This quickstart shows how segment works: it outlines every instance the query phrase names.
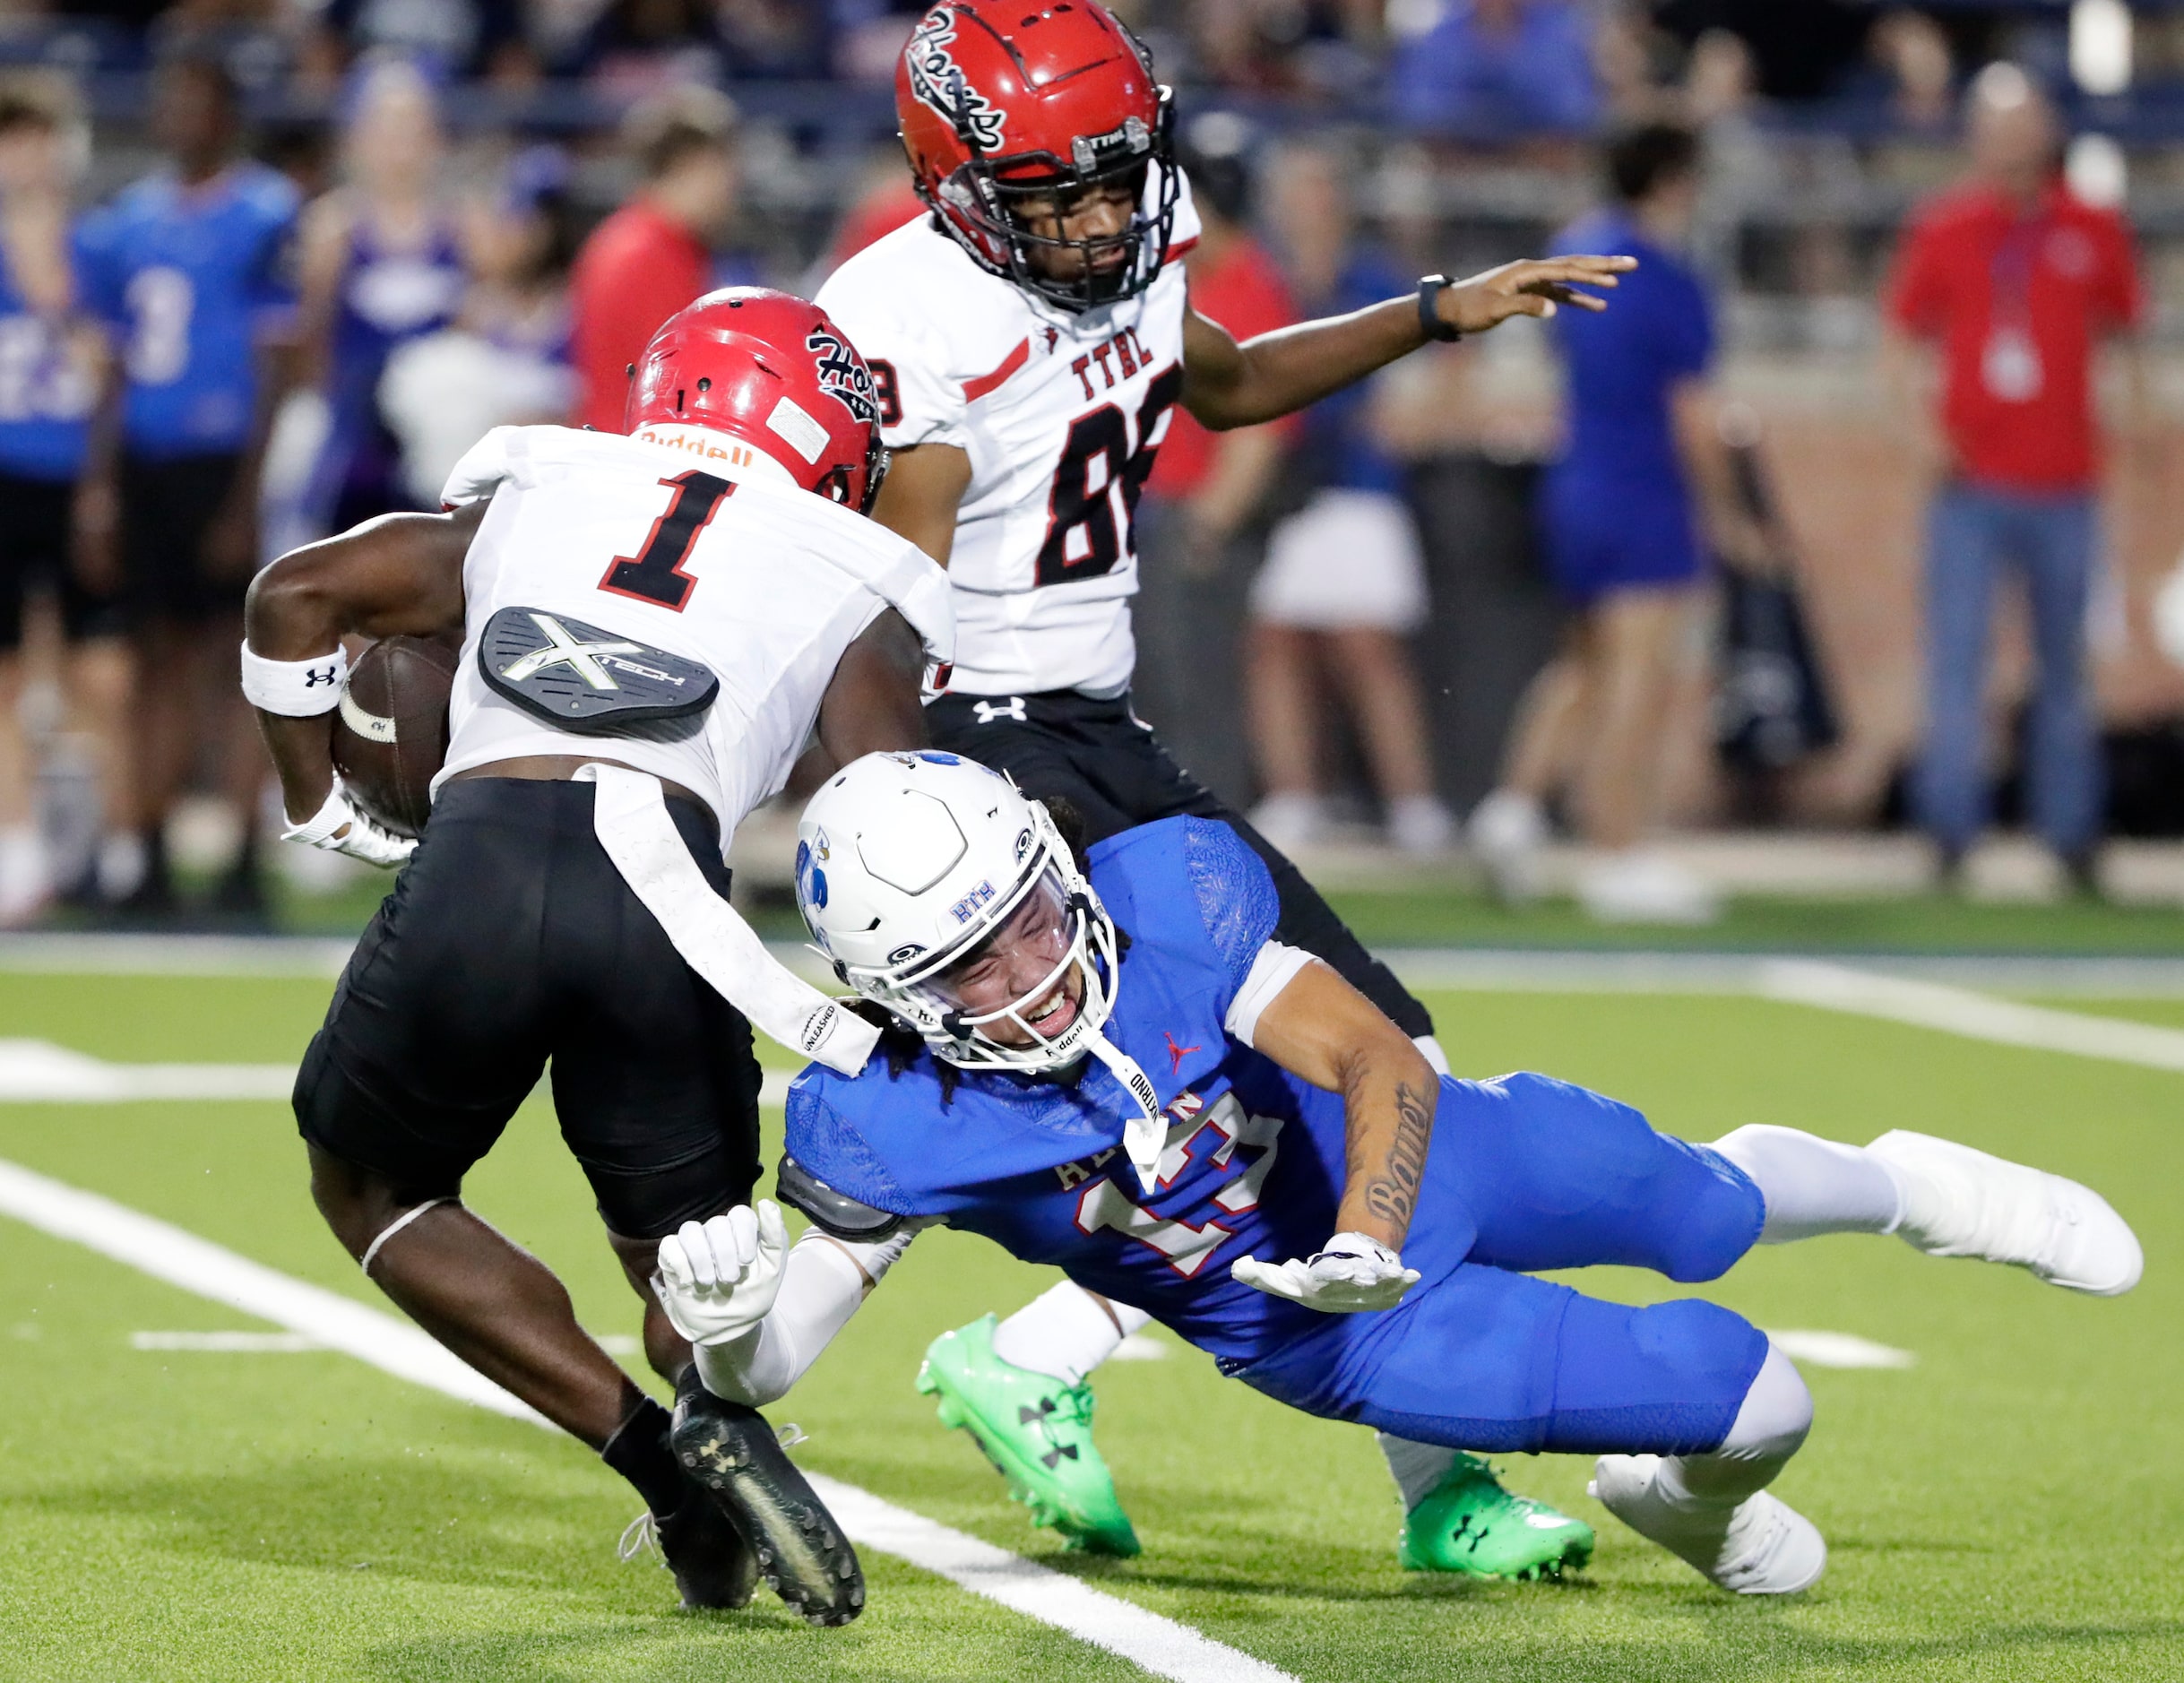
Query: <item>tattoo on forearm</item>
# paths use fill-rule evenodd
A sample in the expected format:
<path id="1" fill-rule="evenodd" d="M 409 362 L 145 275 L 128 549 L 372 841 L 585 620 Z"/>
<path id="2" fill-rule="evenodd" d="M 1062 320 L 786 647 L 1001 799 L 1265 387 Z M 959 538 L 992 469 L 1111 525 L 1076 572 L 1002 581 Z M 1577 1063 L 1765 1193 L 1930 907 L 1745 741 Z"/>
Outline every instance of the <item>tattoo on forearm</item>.
<path id="1" fill-rule="evenodd" d="M 1407 1229 L 1414 1212 L 1432 1127 L 1433 1104 L 1427 1092 L 1403 1082 L 1395 1090 L 1396 1129 L 1380 1169 L 1365 1181 L 1362 1190 L 1366 1208 L 1378 1219 Z"/>

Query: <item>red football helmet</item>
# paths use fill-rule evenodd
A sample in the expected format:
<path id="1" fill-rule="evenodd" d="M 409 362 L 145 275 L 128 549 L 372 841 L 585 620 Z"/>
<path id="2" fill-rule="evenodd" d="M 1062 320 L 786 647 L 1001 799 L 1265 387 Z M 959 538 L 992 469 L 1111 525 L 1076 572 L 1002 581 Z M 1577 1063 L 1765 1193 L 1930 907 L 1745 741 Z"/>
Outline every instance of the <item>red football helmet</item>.
<path id="1" fill-rule="evenodd" d="M 762 288 L 730 288 L 706 294 L 662 324 L 633 368 L 625 416 L 626 433 L 647 425 L 701 427 L 729 435 L 781 464 L 798 484 L 861 513 L 868 512 L 885 475 L 888 455 L 881 441 L 881 410 L 869 371 L 854 348 L 818 306 L 790 294 Z"/>
<path id="2" fill-rule="evenodd" d="M 1165 263 L 1178 197 L 1170 91 L 1154 81 L 1149 54 L 1098 0 L 943 0 L 919 21 L 901 60 L 895 90 L 900 131 L 920 197 L 979 265 L 1073 312 L 1135 295 L 1150 286 Z M 1073 240 L 1029 233 L 1016 206 L 1032 196 L 1062 203 L 1085 187 L 1120 180 L 1131 186 L 1136 206 L 1128 228 L 1116 236 Z M 1045 274 L 1032 258 L 1040 250 L 1075 255 L 1059 275 Z"/>

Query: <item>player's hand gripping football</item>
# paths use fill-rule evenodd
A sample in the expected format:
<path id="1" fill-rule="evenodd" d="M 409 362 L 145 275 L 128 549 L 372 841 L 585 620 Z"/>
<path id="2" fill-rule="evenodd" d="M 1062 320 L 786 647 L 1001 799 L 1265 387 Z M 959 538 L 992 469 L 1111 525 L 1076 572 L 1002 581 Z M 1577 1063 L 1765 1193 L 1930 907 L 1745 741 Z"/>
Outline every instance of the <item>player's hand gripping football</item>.
<path id="1" fill-rule="evenodd" d="M 1332 1237 L 1325 1248 L 1308 1259 L 1270 1264 L 1247 1256 L 1232 1264 L 1233 1279 L 1265 1292 L 1294 1300 L 1322 1313 L 1336 1314 L 1377 1311 L 1393 1308 L 1420 1277 L 1420 1272 L 1405 1267 L 1397 1253 L 1362 1233 L 1342 1232 Z"/>
<path id="2" fill-rule="evenodd" d="M 1615 289 L 1618 274 L 1636 269 L 1638 261 L 1629 256 L 1572 255 L 1510 263 L 1444 287 L 1434 299 L 1437 317 L 1467 335 L 1486 331 L 1517 315 L 1550 318 L 1564 303 L 1597 313 L 1605 309 L 1608 302 L 1582 288 Z"/>
<path id="3" fill-rule="evenodd" d="M 324 803 L 313 818 L 283 830 L 282 839 L 347 855 L 382 868 L 391 868 L 403 863 L 417 848 L 417 839 L 394 834 L 351 802 L 337 778 Z"/>
<path id="4" fill-rule="evenodd" d="M 653 1288 L 671 1322 L 684 1337 L 699 1345 L 732 1342 L 764 1319 L 778 1295 L 789 1240 L 783 1215 L 773 1201 L 762 1199 L 754 1206 L 738 1206 L 701 1224 L 691 1221 L 660 1243 Z"/>

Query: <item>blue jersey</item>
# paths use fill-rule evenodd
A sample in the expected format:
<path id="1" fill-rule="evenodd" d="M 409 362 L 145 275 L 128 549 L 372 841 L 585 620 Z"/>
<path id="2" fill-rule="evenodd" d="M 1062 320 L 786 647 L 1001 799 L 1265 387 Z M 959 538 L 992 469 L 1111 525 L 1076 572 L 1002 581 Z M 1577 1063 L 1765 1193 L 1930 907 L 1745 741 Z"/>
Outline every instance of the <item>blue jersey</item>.
<path id="1" fill-rule="evenodd" d="M 829 1187 L 876 1208 L 983 1233 L 1024 1260 L 1056 1264 L 1091 1290 L 1144 1308 L 1192 1342 L 1235 1365 L 1253 1361 L 1325 1325 L 1324 1316 L 1232 1281 L 1230 1264 L 1246 1255 L 1276 1260 L 1315 1253 L 1333 1233 L 1343 1182 L 1344 1111 L 1340 1098 L 1307 1085 L 1226 1032 L 1228 1009 L 1279 916 L 1275 891 L 1264 863 L 1225 824 L 1179 816 L 1125 832 L 1091 849 L 1092 883 L 1128 939 L 1106 1034 L 1153 1081 L 1169 1127 L 1156 1188 L 1148 1195 L 1120 1144 L 1135 1105 L 1107 1068 L 1091 1061 L 1071 1084 L 966 1070 L 947 1100 L 929 1052 L 894 1077 L 878 1058 L 853 1080 L 815 1065 L 794 1083 L 788 1106 L 788 1155 Z M 1414 1232 L 1404 1258 L 1432 1281 L 1460 1264 L 1472 1237 L 1468 1221 Z"/>
<path id="2" fill-rule="evenodd" d="M 4 252 L 0 248 L 0 471 L 45 480 L 72 480 L 80 471 L 86 449 L 88 417 L 97 397 L 93 371 L 71 343 L 65 324 L 34 312 L 26 303 Z M 81 223 L 71 236 L 71 261 L 80 277 L 82 268 Z"/>
<path id="3" fill-rule="evenodd" d="M 1543 475 L 1539 490 L 1541 522 L 1550 571 L 1566 594 L 1582 602 L 1615 589 L 1669 585 L 1696 577 L 1705 561 L 1673 426 L 1670 395 L 1680 381 L 1705 374 L 1713 356 L 1714 332 L 1709 301 L 1696 275 L 1682 260 L 1646 240 L 1620 213 L 1604 213 L 1575 225 L 1558 243 L 1557 251 L 1634 255 L 1641 266 L 1623 278 L 1604 314 L 1563 309 L 1554 324 L 1567 373 L 1568 442 L 1565 453 Z"/>
<path id="4" fill-rule="evenodd" d="M 1670 400 L 1672 389 L 1684 379 L 1703 375 L 1713 358 L 1714 338 L 1711 308 L 1702 283 L 1687 262 L 1645 239 L 1623 214 L 1604 213 L 1573 225 L 1555 245 L 1557 253 L 1596 252 L 1635 255 L 1640 267 L 1621 278 L 1605 312 L 1560 311 L 1554 330 L 1567 371 L 1569 441 L 1559 472 L 1587 479 L 1602 505 L 1671 490 L 1680 496 L 1684 476 L 1674 437 Z"/>
<path id="5" fill-rule="evenodd" d="M 266 325 L 293 303 L 287 255 L 299 200 L 286 177 L 255 164 L 238 164 L 195 188 L 162 174 L 138 183 L 86 220 L 82 291 L 88 306 L 111 324 L 123 344 L 126 382 L 123 416 L 124 436 L 133 452 L 154 458 L 240 451 L 250 437 L 258 394 L 257 347 Z"/>

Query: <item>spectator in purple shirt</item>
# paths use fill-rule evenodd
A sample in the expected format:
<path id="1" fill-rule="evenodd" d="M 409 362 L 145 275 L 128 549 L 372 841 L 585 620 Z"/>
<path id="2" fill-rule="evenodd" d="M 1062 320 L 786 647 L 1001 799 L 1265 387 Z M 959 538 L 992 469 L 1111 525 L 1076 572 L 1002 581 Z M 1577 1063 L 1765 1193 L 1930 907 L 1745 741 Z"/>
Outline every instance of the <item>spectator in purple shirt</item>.
<path id="1" fill-rule="evenodd" d="M 1411 128 L 1459 138 L 1483 140 L 1525 134 L 1584 133 L 1595 125 L 1600 108 L 1591 56 L 1589 13 L 1571 0 L 1411 0 L 1389 8 L 1390 29 L 1398 39 L 1390 76 L 1391 106 L 1397 121 Z"/>

